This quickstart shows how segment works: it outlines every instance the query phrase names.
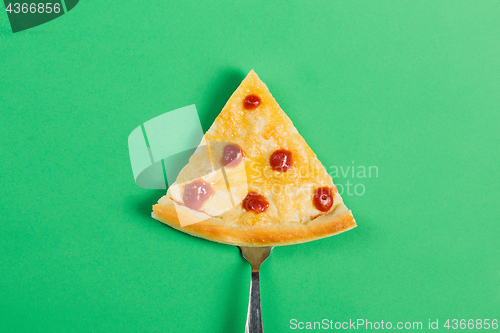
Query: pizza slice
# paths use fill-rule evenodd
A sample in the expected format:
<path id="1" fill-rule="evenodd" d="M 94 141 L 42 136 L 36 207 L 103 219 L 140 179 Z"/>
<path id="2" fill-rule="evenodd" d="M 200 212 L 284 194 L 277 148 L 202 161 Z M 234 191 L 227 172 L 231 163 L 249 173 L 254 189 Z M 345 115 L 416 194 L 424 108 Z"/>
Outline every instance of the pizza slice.
<path id="1" fill-rule="evenodd" d="M 296 244 L 326 237 L 354 228 L 356 224 L 351 212 L 347 209 L 330 176 L 261 80 L 255 72 L 251 71 L 230 98 L 175 182 L 153 208 L 152 216 L 160 221 L 189 234 L 222 243 L 245 246 L 268 246 Z"/>

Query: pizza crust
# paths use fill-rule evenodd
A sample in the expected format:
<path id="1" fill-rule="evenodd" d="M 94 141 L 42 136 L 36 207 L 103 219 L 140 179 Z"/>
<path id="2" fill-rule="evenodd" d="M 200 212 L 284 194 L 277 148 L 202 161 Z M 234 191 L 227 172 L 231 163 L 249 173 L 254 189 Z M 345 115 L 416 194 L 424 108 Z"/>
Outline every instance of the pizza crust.
<path id="1" fill-rule="evenodd" d="M 306 223 L 291 223 L 280 225 L 271 224 L 267 225 L 258 225 L 246 227 L 242 226 L 226 226 L 220 217 L 210 217 L 206 220 L 183 227 L 181 227 L 177 214 L 190 214 L 175 208 L 173 201 L 171 199 L 165 198 L 161 204 L 157 204 L 153 206 L 153 210 L 152 217 L 174 228 L 191 235 L 230 245 L 247 246 L 277 246 L 297 244 L 319 239 L 334 235 L 351 229 L 357 226 L 353 217 L 351 211 L 345 211 L 338 214 L 334 211 L 316 218 Z"/>

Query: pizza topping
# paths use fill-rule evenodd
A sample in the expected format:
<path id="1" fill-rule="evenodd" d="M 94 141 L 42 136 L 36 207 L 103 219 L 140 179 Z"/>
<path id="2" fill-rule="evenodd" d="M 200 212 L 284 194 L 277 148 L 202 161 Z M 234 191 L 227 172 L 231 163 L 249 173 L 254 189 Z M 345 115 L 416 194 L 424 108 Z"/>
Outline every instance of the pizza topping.
<path id="1" fill-rule="evenodd" d="M 202 180 L 196 180 L 191 183 L 185 186 L 183 196 L 183 201 L 186 206 L 190 208 L 195 210 L 199 210 L 202 206 L 206 200 L 207 200 L 212 196 L 213 192 L 212 188 L 209 184 Z"/>
<path id="2" fill-rule="evenodd" d="M 224 149 L 220 162 L 221 165 L 227 167 L 233 167 L 239 164 L 242 159 L 243 155 L 241 148 L 236 144 L 227 144 Z"/>
<path id="3" fill-rule="evenodd" d="M 252 211 L 257 214 L 264 212 L 267 208 L 268 208 L 269 204 L 265 198 L 265 197 L 257 193 L 253 192 L 249 192 L 247 196 L 245 198 L 242 203 L 242 207 L 246 210 L 248 211 Z"/>
<path id="4" fill-rule="evenodd" d="M 291 168 L 292 162 L 292 153 L 289 151 L 284 149 L 280 149 L 280 150 L 275 151 L 271 156 L 269 161 L 272 169 L 276 171 L 282 172 L 286 172 L 287 171 Z"/>
<path id="5" fill-rule="evenodd" d="M 251 94 L 246 97 L 243 104 L 244 104 L 244 108 L 248 110 L 252 110 L 256 108 L 261 104 L 261 100 L 258 96 L 254 95 Z"/>
<path id="6" fill-rule="evenodd" d="M 315 207 L 319 210 L 323 212 L 327 211 L 332 207 L 333 203 L 333 199 L 332 192 L 331 188 L 327 187 L 323 187 L 316 189 L 313 200 L 314 204 Z"/>

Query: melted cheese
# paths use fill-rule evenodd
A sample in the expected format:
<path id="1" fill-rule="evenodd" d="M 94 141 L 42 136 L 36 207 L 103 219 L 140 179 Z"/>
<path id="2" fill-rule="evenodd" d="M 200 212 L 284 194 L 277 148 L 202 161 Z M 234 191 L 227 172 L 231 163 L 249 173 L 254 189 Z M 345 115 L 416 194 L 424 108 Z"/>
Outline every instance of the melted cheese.
<path id="1" fill-rule="evenodd" d="M 184 181 L 202 178 L 214 186 L 214 195 L 202 206 L 201 211 L 211 216 L 221 218 L 224 223 L 234 225 L 248 225 L 281 224 L 293 222 L 305 223 L 323 214 L 314 207 L 313 196 L 316 188 L 326 186 L 335 188 L 331 178 L 313 152 L 271 95 L 265 85 L 252 70 L 231 97 L 206 134 L 203 143 L 208 142 L 209 151 L 204 148 L 200 148 L 178 178 Z M 244 158 L 238 166 L 231 168 L 223 168 L 219 162 L 224 146 L 228 143 L 238 144 L 244 152 Z M 269 203 L 268 209 L 263 213 L 258 214 L 244 210 L 241 206 L 241 202 L 249 191 L 254 191 L 264 196 Z M 291 169 L 283 173 L 270 169 L 269 158 L 277 149 L 286 149 L 292 152 L 293 165 Z M 261 98 L 261 105 L 253 110 L 246 110 L 243 106 L 244 98 L 250 94 L 255 94 Z M 337 192 L 331 211 L 342 213 L 348 210 Z M 182 183 L 169 191 L 171 198 L 181 204 Z M 223 183 L 223 174 L 220 170 L 224 170 L 227 185 Z M 213 175 L 209 177 L 206 171 L 210 171 Z"/>

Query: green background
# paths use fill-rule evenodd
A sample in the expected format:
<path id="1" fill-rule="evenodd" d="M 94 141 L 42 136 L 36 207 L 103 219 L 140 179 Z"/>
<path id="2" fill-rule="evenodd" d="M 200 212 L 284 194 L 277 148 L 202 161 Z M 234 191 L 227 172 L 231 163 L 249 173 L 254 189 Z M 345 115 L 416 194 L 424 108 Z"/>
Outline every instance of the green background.
<path id="1" fill-rule="evenodd" d="M 265 332 L 291 332 L 289 320 L 304 321 L 366 319 L 373 321 L 420 321 L 453 319 L 500 319 L 499 181 L 500 107 L 500 2 L 496 1 L 261 1 L 224 2 L 133 0 L 125 2 L 81 1 L 70 13 L 46 24 L 13 35 L 5 12 L 0 13 L 1 212 L 0 217 L 0 332 L 244 332 L 251 270 L 236 248 L 190 237 L 150 218 L 150 207 L 165 191 L 140 189 L 135 185 L 128 156 L 127 136 L 135 127 L 161 113 L 195 103 L 206 131 L 249 69 L 255 69 L 326 167 L 378 166 L 378 178 L 338 177 L 335 183 L 363 183 L 364 195 L 343 195 L 359 227 L 341 235 L 301 245 L 276 248 L 261 270 L 262 304 Z"/>

